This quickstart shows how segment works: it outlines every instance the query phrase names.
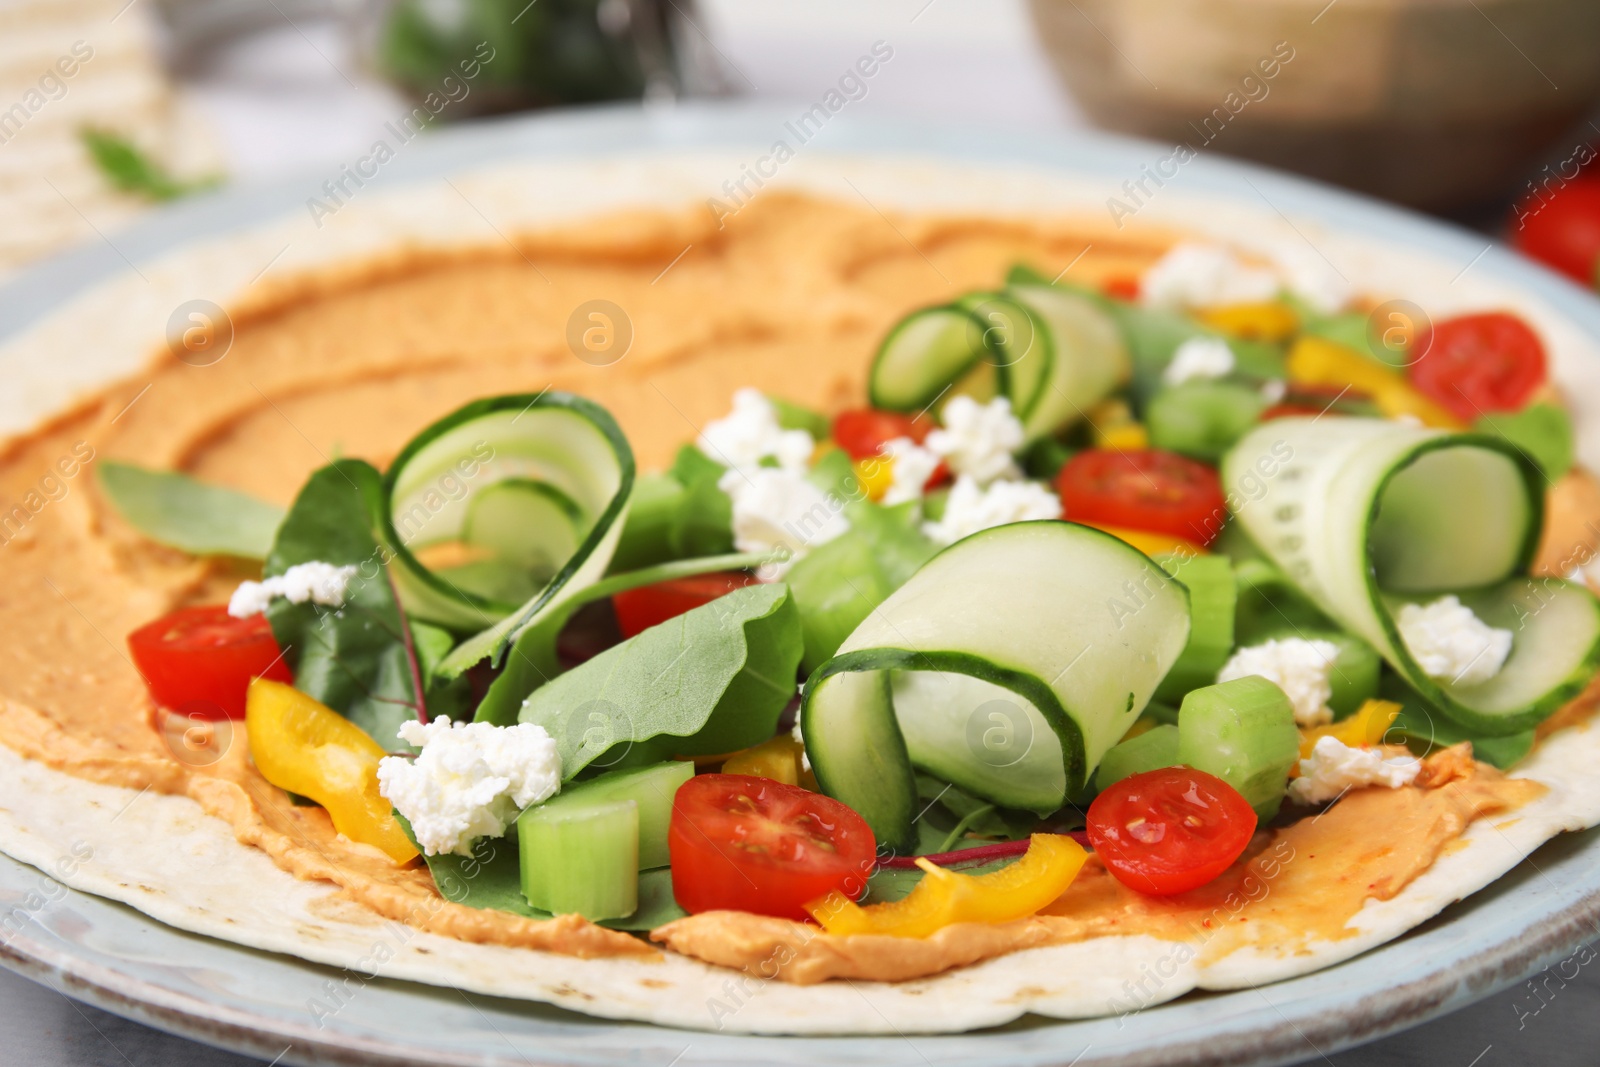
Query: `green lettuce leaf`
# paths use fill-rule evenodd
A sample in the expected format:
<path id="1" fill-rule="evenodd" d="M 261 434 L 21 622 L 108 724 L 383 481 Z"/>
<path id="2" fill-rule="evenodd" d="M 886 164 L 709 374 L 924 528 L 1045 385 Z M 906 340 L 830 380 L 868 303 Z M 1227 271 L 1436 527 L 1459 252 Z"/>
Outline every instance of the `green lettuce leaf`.
<path id="1" fill-rule="evenodd" d="M 285 599 L 274 600 L 266 615 L 294 673 L 296 687 L 351 720 L 388 750 L 408 748 L 396 735 L 400 724 L 416 717 L 424 695 L 417 692 L 424 661 L 435 667 L 447 649 L 448 634 L 433 627 L 410 631 L 385 568 L 392 554 L 380 538 L 378 518 L 382 506 L 381 474 L 362 460 L 341 460 L 314 473 L 300 492 L 280 528 L 264 567 L 266 576 L 280 575 L 293 565 L 313 561 L 358 567 L 342 607 L 337 610 L 310 602 L 296 605 Z M 467 688 L 464 680 L 449 687 L 441 683 L 436 691 L 458 711 Z"/>
<path id="2" fill-rule="evenodd" d="M 259 560 L 265 558 L 286 512 L 282 508 L 237 491 L 206 483 L 177 472 L 152 470 L 112 460 L 102 460 L 96 467 L 101 490 L 125 520 L 154 541 L 196 555 L 226 555 Z"/>
<path id="3" fill-rule="evenodd" d="M 735 751 L 772 738 L 781 712 L 794 696 L 802 643 L 797 610 L 785 584 L 766 584 L 743 588 L 643 632 L 534 690 L 520 708 L 519 721 L 542 725 L 559 744 L 564 779 L 570 779 L 590 765 L 611 769 L 649 764 L 677 757 Z"/>

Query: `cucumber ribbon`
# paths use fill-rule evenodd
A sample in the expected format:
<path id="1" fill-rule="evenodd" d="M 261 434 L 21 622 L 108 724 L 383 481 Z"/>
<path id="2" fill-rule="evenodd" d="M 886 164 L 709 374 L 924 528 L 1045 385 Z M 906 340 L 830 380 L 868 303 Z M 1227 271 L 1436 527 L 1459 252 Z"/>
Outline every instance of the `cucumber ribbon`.
<path id="1" fill-rule="evenodd" d="M 1536 465 L 1503 438 L 1438 430 L 1388 420 L 1333 416 L 1280 418 L 1263 424 L 1244 437 L 1223 460 L 1222 472 L 1237 523 L 1315 605 L 1351 633 L 1367 641 L 1426 703 L 1475 735 L 1506 736 L 1530 729 L 1579 693 L 1600 665 L 1600 602 L 1581 583 L 1527 574 L 1542 528 L 1544 481 Z M 1404 643 L 1395 618 L 1406 603 L 1424 603 L 1453 593 L 1487 625 L 1513 631 L 1512 651 L 1497 675 L 1473 685 L 1426 675 Z"/>

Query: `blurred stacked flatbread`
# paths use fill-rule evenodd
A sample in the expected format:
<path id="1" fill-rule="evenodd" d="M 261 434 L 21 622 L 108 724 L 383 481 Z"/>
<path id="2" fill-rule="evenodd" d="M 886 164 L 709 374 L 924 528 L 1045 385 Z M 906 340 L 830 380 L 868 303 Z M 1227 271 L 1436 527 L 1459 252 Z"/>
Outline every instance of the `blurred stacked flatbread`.
<path id="1" fill-rule="evenodd" d="M 150 205 L 147 199 L 117 191 L 93 162 L 82 141 L 82 129 L 90 127 L 119 133 L 177 174 L 193 174 L 217 169 L 214 141 L 176 99 L 159 63 L 153 11 L 145 0 L 0 0 L 0 276 L 51 251 L 109 234 Z"/>

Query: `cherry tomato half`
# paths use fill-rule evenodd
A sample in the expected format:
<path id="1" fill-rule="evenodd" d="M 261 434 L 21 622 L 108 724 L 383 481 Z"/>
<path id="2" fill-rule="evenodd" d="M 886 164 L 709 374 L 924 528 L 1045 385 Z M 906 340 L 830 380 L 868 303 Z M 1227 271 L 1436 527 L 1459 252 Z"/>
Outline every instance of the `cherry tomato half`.
<path id="1" fill-rule="evenodd" d="M 1152 449 L 1137 450 L 1089 449 L 1072 456 L 1056 477 L 1065 519 L 1163 533 L 1205 545 L 1216 537 L 1226 517 L 1225 499 L 1217 472 L 1210 467 L 1175 453 Z"/>
<path id="2" fill-rule="evenodd" d="M 832 433 L 835 442 L 853 459 L 861 460 L 878 455 L 889 440 L 904 437 L 920 444 L 935 427 L 931 419 L 926 417 L 916 418 L 903 414 L 872 409 L 854 409 L 840 413 L 833 422 Z"/>
<path id="3" fill-rule="evenodd" d="M 616 593 L 611 597 L 623 638 L 630 638 L 645 630 L 756 582 L 756 577 L 742 572 L 729 571 L 705 574 L 672 580 Z"/>
<path id="4" fill-rule="evenodd" d="M 1095 798 L 1087 813 L 1087 832 L 1091 843 L 1110 873 L 1129 888 L 1150 895 L 1163 896 L 1184 892 L 1214 880 L 1242 854 L 1256 828 L 1257 818 L 1249 803 L 1229 784 L 1211 775 L 1181 765 L 1133 775 L 1118 782 Z"/>
<path id="5" fill-rule="evenodd" d="M 834 890 L 859 898 L 875 863 L 876 841 L 866 822 L 850 808 L 831 798 L 769 779 L 745 775 L 707 774 L 692 778 L 675 793 L 669 831 L 669 847 L 675 899 L 689 913 L 728 909 L 809 921 L 803 906 Z"/>
<path id="6" fill-rule="evenodd" d="M 1416 351 L 1423 353 L 1407 370 L 1413 386 L 1459 417 L 1470 422 L 1488 413 L 1520 410 L 1546 380 L 1546 357 L 1542 341 L 1522 319 L 1508 313 L 1492 312 L 1464 316 L 1440 321 L 1418 336 Z"/>
<path id="7" fill-rule="evenodd" d="M 1128 301 L 1137 301 L 1141 293 L 1141 280 L 1135 276 L 1114 276 L 1106 280 L 1102 286 L 1102 291 L 1108 296 Z"/>
<path id="8" fill-rule="evenodd" d="M 222 604 L 183 608 L 134 630 L 127 639 L 132 657 L 156 703 L 197 718 L 244 718 L 249 681 L 257 676 L 288 684 L 294 680 L 264 615 L 234 618 Z"/>
<path id="9" fill-rule="evenodd" d="M 1600 179 L 1591 176 L 1570 181 L 1553 191 L 1530 197 L 1515 207 L 1511 230 L 1512 242 L 1518 250 L 1570 276 L 1588 288 L 1600 285 Z"/>

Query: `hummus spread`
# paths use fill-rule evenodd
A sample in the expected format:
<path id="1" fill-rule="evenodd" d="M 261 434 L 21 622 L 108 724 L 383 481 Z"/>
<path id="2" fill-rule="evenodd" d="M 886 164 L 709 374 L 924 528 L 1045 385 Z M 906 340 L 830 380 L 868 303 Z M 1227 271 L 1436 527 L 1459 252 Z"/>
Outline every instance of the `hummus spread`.
<path id="1" fill-rule="evenodd" d="M 188 603 L 223 601 L 250 569 L 230 561 L 198 560 L 151 543 L 121 521 L 98 495 L 89 468 L 97 457 L 175 469 L 287 505 L 310 472 L 342 454 L 384 464 L 418 428 L 478 396 L 555 387 L 592 397 L 619 418 L 645 470 L 660 467 L 746 384 L 829 411 L 861 402 L 868 363 L 881 336 L 906 310 L 995 283 L 1018 260 L 1087 283 L 1139 273 L 1171 244 L 1171 234 L 1121 235 L 1098 224 L 908 217 L 771 191 L 719 227 L 706 212 L 630 214 L 449 256 L 401 254 L 350 272 L 305 278 L 233 313 L 234 343 L 220 362 L 194 367 L 162 352 L 145 373 L 88 399 L 0 451 L 0 740 L 25 756 L 95 782 L 189 796 L 292 874 L 336 883 L 350 899 L 383 916 L 453 937 L 587 956 L 656 956 L 648 942 L 568 916 L 545 923 L 443 901 L 421 864 L 396 869 L 382 854 L 337 835 L 321 808 L 296 805 L 252 769 L 242 728 L 220 723 L 206 738 L 153 706 L 127 654 L 124 636 L 142 624 Z M 1335 937 L 1365 899 L 1396 893 L 1477 815 L 1516 806 L 1536 789 L 1467 765 L 1448 787 L 1366 791 L 1345 798 L 1324 817 L 1263 836 L 1253 860 L 1213 887 L 1164 902 L 1134 896 L 1093 865 L 1045 916 L 1004 926 L 951 928 L 924 942 L 829 938 L 784 921 L 721 913 L 693 917 L 656 932 L 668 948 L 727 966 L 746 967 L 780 943 L 795 949 L 783 976 L 802 983 L 832 977 L 912 978 L 1035 944 L 1142 931 L 1179 939 L 1221 921 L 1213 946 L 1286 935 Z M 575 309 L 595 299 L 611 301 L 630 322 L 632 341 L 620 359 L 595 360 L 568 346 Z M 1590 492 L 1552 538 L 1564 548 L 1586 542 L 1600 499 Z M 1283 866 L 1265 898 L 1229 912 L 1222 902 L 1271 861 Z"/>

